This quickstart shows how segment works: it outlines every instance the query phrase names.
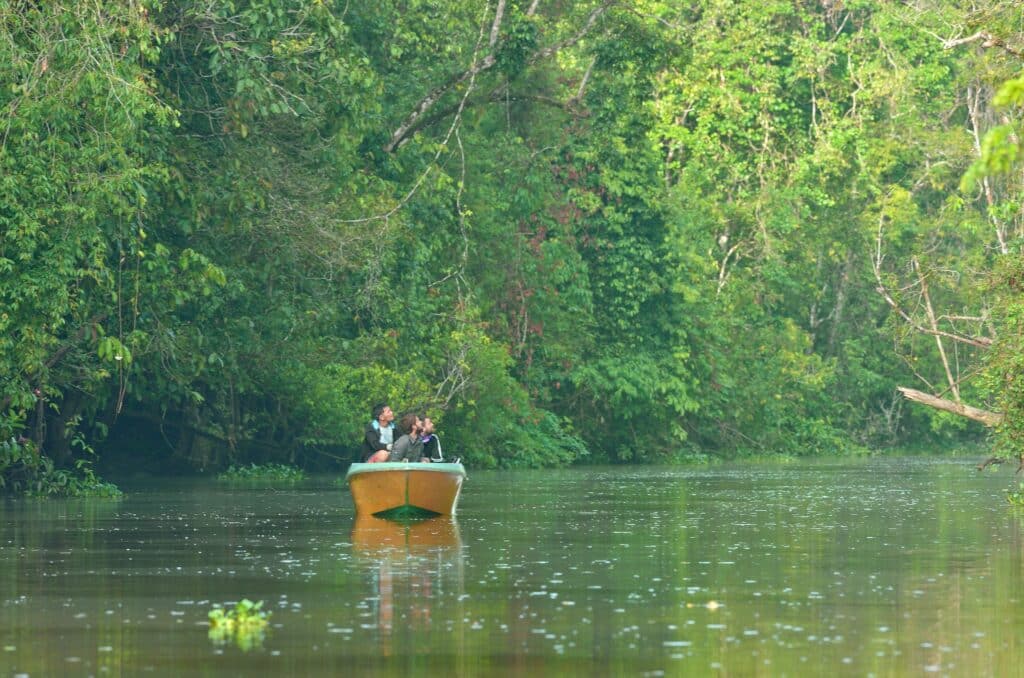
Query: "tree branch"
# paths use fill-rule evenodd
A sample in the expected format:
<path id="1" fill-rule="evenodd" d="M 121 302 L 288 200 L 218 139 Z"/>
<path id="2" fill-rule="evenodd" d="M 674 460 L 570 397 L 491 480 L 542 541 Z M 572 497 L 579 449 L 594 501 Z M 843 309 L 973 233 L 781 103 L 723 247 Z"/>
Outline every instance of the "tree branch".
<path id="1" fill-rule="evenodd" d="M 933 408 L 959 415 L 979 422 L 989 427 L 993 427 L 999 424 L 1003 418 L 1002 414 L 973 407 L 925 393 L 914 389 L 903 387 L 897 387 L 903 396 L 909 400 L 923 404 Z"/>
<path id="2" fill-rule="evenodd" d="M 492 53 L 475 62 L 464 72 L 451 76 L 448 81 L 432 90 L 415 106 L 413 110 L 392 134 L 384 149 L 388 153 L 393 153 L 413 131 L 423 126 L 423 118 L 445 95 L 464 81 L 492 68 L 496 63 L 496 56 Z M 561 50 L 577 43 L 588 33 L 601 15 L 609 8 L 615 4 L 618 0 L 610 0 L 592 11 L 585 21 L 581 29 L 573 36 L 548 47 L 535 51 L 527 60 L 527 64 L 531 65 L 542 59 L 549 57 Z M 497 41 L 497 35 L 504 13 L 504 0 L 500 0 L 491 29 L 489 46 L 493 48 Z M 531 17 L 536 8 L 536 2 L 530 8 L 527 15 Z"/>
<path id="3" fill-rule="evenodd" d="M 915 256 L 912 261 L 915 272 L 918 274 L 927 315 L 931 329 L 933 334 L 939 332 L 938 325 L 931 301 L 926 278 L 921 271 L 919 263 Z M 956 402 L 960 403 L 960 397 L 958 385 L 954 379 L 952 373 L 942 340 L 941 336 L 935 334 L 935 338 L 938 350 L 945 372 L 950 389 Z"/>
<path id="4" fill-rule="evenodd" d="M 992 185 L 988 176 L 982 176 L 982 185 L 988 207 L 987 212 L 995 230 L 1001 254 L 1008 254 L 1008 247 L 1006 233 L 1006 227 L 997 217 L 995 208 L 996 202 Z M 982 136 L 980 125 L 980 107 L 982 98 L 980 89 L 970 85 L 967 90 L 967 106 L 973 133 L 975 151 L 980 159 L 983 155 L 981 144 Z"/>
<path id="5" fill-rule="evenodd" d="M 955 48 L 962 45 L 982 41 L 982 47 L 986 48 L 997 47 L 1010 54 L 1018 58 L 1024 58 L 1024 52 L 1011 47 L 1002 39 L 987 31 L 979 31 L 970 36 L 962 38 L 949 38 L 945 39 L 939 38 L 942 42 L 943 48 L 947 50 Z"/>
<path id="6" fill-rule="evenodd" d="M 908 314 L 890 293 L 882 278 L 881 271 L 882 254 L 881 249 L 884 215 L 879 217 L 879 225 L 876 246 L 876 251 L 872 261 L 873 272 L 877 283 L 876 290 L 896 313 L 913 329 L 922 334 L 948 338 L 952 340 L 981 348 L 989 348 L 993 342 L 991 338 L 983 336 L 973 337 L 962 335 L 922 326 Z"/>
<path id="7" fill-rule="evenodd" d="M 575 95 L 569 101 L 570 106 L 574 105 L 582 100 L 594 67 L 597 61 L 596 55 L 591 61 L 582 79 Z"/>
<path id="8" fill-rule="evenodd" d="M 541 59 L 546 58 L 565 48 L 573 45 L 580 41 L 590 30 L 596 22 L 599 17 L 608 9 L 616 4 L 617 0 L 610 0 L 599 7 L 594 9 L 588 17 L 580 31 L 575 35 L 565 40 L 543 49 L 539 50 L 532 55 L 528 61 L 529 65 Z"/>
<path id="9" fill-rule="evenodd" d="M 494 21 L 493 20 L 488 45 L 492 48 L 496 45 L 500 32 L 500 27 L 503 19 L 505 7 L 505 0 L 498 0 Z"/>
<path id="10" fill-rule="evenodd" d="M 493 66 L 495 62 L 494 54 L 488 55 L 465 72 L 453 76 L 449 81 L 433 90 L 423 98 L 405 120 L 393 133 L 389 141 L 384 147 L 385 152 L 392 153 L 405 139 L 416 126 L 421 117 L 426 113 L 449 91 L 466 80 Z"/>

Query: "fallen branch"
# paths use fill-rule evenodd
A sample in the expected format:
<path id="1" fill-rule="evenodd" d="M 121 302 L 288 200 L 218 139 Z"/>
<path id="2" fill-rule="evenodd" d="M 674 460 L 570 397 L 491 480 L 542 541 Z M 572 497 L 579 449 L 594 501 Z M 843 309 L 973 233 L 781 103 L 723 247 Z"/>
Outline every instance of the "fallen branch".
<path id="1" fill-rule="evenodd" d="M 984 470 L 991 465 L 1004 463 L 1006 460 L 1005 458 L 998 456 L 992 456 L 981 463 L 976 467 L 979 472 Z"/>
<path id="2" fill-rule="evenodd" d="M 959 415 L 979 422 L 989 427 L 993 427 L 999 424 L 1003 418 L 1002 414 L 985 410 L 949 400 L 906 387 L 897 387 L 902 395 L 909 400 L 923 404 L 933 408 Z"/>
<path id="3" fill-rule="evenodd" d="M 977 466 L 977 471 L 983 471 L 990 465 L 1003 463 L 1007 461 L 1006 457 L 996 456 L 992 456 Z M 1019 465 L 1014 475 L 1019 474 L 1024 467 L 1024 454 L 1020 454 L 1018 457 Z"/>

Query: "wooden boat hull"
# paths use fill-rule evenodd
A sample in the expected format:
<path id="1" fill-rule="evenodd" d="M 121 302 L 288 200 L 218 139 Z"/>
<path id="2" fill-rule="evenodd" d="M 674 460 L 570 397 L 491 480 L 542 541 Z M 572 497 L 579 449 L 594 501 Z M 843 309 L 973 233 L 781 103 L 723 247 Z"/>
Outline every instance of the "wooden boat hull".
<path id="1" fill-rule="evenodd" d="M 413 515 L 420 511 L 423 515 L 454 515 L 463 482 L 466 476 L 463 464 L 438 463 L 383 462 L 379 463 L 357 463 L 351 465 L 346 477 L 358 515 L 383 515 L 406 514 Z"/>

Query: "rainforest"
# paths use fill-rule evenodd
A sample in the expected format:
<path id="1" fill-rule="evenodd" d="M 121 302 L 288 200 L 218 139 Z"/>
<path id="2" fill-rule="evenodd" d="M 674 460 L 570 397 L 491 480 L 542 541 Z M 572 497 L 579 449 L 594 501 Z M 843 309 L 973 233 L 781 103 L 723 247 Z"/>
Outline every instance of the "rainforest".
<path id="1" fill-rule="evenodd" d="M 1024 8 L 1002 0 L 576 0 L 381 0 L 364 4 L 347 0 L 0 0 L 0 486 L 6 492 L 72 493 L 105 486 L 100 478 L 120 472 L 196 473 L 255 463 L 336 470 L 354 459 L 374 403 L 431 416 L 449 449 L 477 468 L 530 468 L 587 464 L 704 463 L 718 459 L 862 454 L 907 447 L 976 450 L 979 457 L 1016 458 L 1024 449 L 1024 220 L 1021 125 L 1024 108 Z"/>

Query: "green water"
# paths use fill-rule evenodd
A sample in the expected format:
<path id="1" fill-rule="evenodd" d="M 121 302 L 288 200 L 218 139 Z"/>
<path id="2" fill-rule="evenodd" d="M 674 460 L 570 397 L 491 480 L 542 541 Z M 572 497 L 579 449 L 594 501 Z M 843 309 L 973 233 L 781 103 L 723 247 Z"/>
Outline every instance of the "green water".
<path id="1" fill-rule="evenodd" d="M 1014 469 L 978 474 L 967 460 L 892 459 L 705 468 L 580 469 L 552 472 L 488 472 L 469 470 L 457 520 L 434 519 L 407 527 L 354 519 L 348 493 L 326 477 L 289 489 L 230 487 L 195 481 L 133 487 L 122 501 L 6 500 L 0 530 L 0 676 L 369 675 L 545 675 L 916 676 L 921 675 L 1010 676 L 1024 667 L 1024 512 L 1010 508 L 1003 497 Z M 208 637 L 207 614 L 212 606 L 244 599 L 261 600 L 272 615 L 265 636 L 219 642 Z"/>

